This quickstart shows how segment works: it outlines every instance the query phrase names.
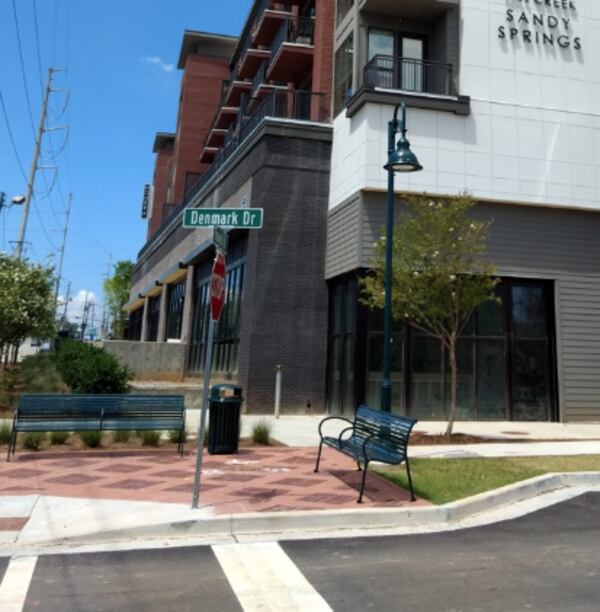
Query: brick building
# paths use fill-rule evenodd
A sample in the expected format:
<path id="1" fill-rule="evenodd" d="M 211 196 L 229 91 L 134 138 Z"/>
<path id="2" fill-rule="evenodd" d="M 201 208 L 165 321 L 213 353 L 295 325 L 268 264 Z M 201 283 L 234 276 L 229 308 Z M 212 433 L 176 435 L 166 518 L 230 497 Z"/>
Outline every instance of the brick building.
<path id="1" fill-rule="evenodd" d="M 229 231 L 225 309 L 215 333 L 214 379 L 237 381 L 243 387 L 248 411 L 264 412 L 272 409 L 276 366 L 282 366 L 285 379 L 281 410 L 324 409 L 328 296 L 323 275 L 332 127 L 330 102 L 331 98 L 335 1 L 331 0 L 294 1 L 290 2 L 254 2 L 239 39 L 186 31 L 178 66 L 184 70 L 176 134 L 158 134 L 155 141 L 156 163 L 153 200 L 147 240 L 135 265 L 131 298 L 126 307 L 130 315 L 129 342 L 112 342 L 107 346 L 132 366 L 139 376 L 179 379 L 202 373 L 208 318 L 208 286 L 213 256 L 212 231 L 183 229 L 181 215 L 184 207 L 263 207 L 265 224 L 261 230 Z"/>
<path id="2" fill-rule="evenodd" d="M 379 405 L 382 343 L 381 313 L 367 311 L 358 298 L 357 279 L 368 269 L 374 241 L 385 222 L 387 124 L 398 101 L 407 103 L 410 142 L 425 170 L 396 178 L 397 212 L 402 212 L 402 194 L 454 195 L 467 189 L 477 199 L 474 215 L 493 221 L 487 252 L 499 271 L 502 305 L 477 312 L 459 348 L 459 419 L 586 421 L 600 419 L 600 181 L 600 14 L 596 0 L 543 3 L 514 0 L 347 0 L 281 1 L 256 0 L 239 38 L 220 59 L 228 72 L 209 121 L 200 121 L 184 147 L 181 132 L 156 138 L 155 203 L 147 242 L 139 253 L 129 305 L 131 341 L 113 346 L 141 375 L 182 377 L 200 375 L 206 330 L 208 285 L 213 250 L 210 231 L 182 229 L 181 212 L 185 206 L 263 207 L 266 221 L 262 231 L 229 231 L 227 307 L 216 334 L 215 377 L 239 382 L 244 388 L 248 411 L 269 412 L 273 404 L 275 367 L 283 366 L 283 410 L 300 412 L 308 406 L 334 413 L 351 413 L 359 402 Z M 398 325 L 393 346 L 393 411 L 424 419 L 443 419 L 448 402 L 447 356 L 438 341 Z"/>

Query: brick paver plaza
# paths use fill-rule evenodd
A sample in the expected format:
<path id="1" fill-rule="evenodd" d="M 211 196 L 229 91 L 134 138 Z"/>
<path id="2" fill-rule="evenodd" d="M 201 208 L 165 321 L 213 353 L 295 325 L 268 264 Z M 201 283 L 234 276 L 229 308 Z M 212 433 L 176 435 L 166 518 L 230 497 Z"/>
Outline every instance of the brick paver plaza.
<path id="1" fill-rule="evenodd" d="M 352 460 L 330 449 L 324 449 L 320 474 L 313 473 L 316 449 L 281 447 L 243 449 L 236 455 L 204 455 L 201 506 L 211 508 L 216 514 L 273 511 L 356 508 L 361 475 Z M 172 450 L 145 450 L 117 451 L 19 452 L 10 463 L 0 462 L 0 491 L 5 495 L 39 494 L 68 497 L 184 503 L 191 503 L 196 455 L 194 450 L 180 457 Z M 396 486 L 374 473 L 369 473 L 363 507 L 396 507 L 410 504 L 408 492 Z M 425 505 L 425 501 L 419 500 L 414 504 Z"/>

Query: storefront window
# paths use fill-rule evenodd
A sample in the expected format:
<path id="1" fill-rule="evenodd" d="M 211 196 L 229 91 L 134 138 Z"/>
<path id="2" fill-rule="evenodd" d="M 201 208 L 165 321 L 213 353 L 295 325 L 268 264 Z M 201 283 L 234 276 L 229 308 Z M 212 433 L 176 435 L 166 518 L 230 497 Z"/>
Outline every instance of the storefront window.
<path id="1" fill-rule="evenodd" d="M 168 286 L 167 311 L 167 322 L 166 339 L 179 339 L 181 335 L 186 286 L 186 280 L 181 281 Z"/>
<path id="2" fill-rule="evenodd" d="M 354 3 L 354 0 L 337 0 L 336 17 L 336 25 L 339 25 L 350 11 Z"/>

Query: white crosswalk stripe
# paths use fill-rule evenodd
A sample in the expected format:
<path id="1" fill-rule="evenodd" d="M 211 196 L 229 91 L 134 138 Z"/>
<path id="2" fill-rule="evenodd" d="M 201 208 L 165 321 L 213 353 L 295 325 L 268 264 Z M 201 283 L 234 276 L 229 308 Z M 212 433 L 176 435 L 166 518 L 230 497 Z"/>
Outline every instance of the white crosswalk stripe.
<path id="1" fill-rule="evenodd" d="M 327 603 L 311 585 L 292 561 L 276 542 L 214 545 L 212 548 L 233 590 L 245 612 L 282 611 L 323 612 L 332 610 Z"/>
<path id="2" fill-rule="evenodd" d="M 29 556 L 12 558 L 7 568 L 0 587 L 0 610 L 3 612 L 22 612 L 25 601 L 37 561 L 37 556 Z"/>

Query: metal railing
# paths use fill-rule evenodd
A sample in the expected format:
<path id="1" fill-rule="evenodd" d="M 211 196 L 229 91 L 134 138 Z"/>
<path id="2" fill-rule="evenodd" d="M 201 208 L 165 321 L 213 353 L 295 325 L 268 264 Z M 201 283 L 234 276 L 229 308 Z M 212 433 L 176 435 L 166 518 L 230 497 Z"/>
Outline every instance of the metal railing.
<path id="1" fill-rule="evenodd" d="M 252 80 L 252 83 L 250 91 L 250 97 L 253 98 L 261 84 L 266 83 L 266 74 L 268 63 L 265 59 L 261 64 Z"/>
<path id="2" fill-rule="evenodd" d="M 375 55 L 364 68 L 363 79 L 364 87 L 377 87 L 387 89 L 396 89 L 413 92 L 452 96 L 456 95 L 453 78 L 453 68 L 451 64 L 382 55 Z"/>
<path id="3" fill-rule="evenodd" d="M 307 91 L 298 91 L 286 90 L 284 91 L 274 91 L 262 99 L 249 115 L 240 116 L 237 131 L 228 132 L 229 137 L 222 149 L 218 152 L 209 168 L 194 182 L 186 192 L 181 203 L 171 209 L 163 219 L 160 227 L 147 242 L 138 253 L 138 259 L 144 254 L 161 234 L 163 229 L 168 226 L 211 180 L 239 147 L 254 131 L 266 117 L 291 119 L 303 121 L 328 122 L 329 120 L 324 94 Z"/>
<path id="4" fill-rule="evenodd" d="M 314 45 L 314 19 L 296 18 L 288 18 L 283 21 L 276 36 L 275 37 L 271 46 L 271 52 L 273 59 L 282 45 L 287 42 L 290 43 Z"/>

